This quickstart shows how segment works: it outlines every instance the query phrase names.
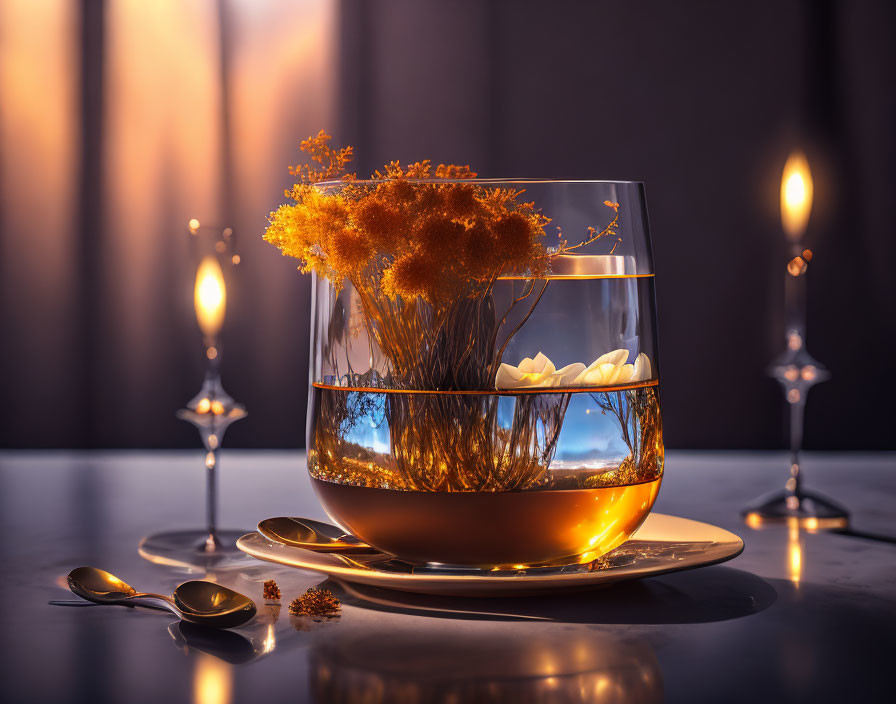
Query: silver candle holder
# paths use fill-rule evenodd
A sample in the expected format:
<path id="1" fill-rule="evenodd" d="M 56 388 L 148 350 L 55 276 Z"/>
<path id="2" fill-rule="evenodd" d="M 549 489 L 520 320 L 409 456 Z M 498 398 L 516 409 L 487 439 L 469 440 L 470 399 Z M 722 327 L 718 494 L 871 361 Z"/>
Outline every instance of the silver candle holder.
<path id="1" fill-rule="evenodd" d="M 247 411 L 224 390 L 221 379 L 221 352 L 220 335 L 226 313 L 227 291 L 224 272 L 239 264 L 239 255 L 233 253 L 231 228 L 202 227 L 194 218 L 187 226 L 198 255 L 194 291 L 194 306 L 197 322 L 201 332 L 206 362 L 205 376 L 200 391 L 175 416 L 190 423 L 198 430 L 205 453 L 204 462 L 206 472 L 206 526 L 202 528 L 159 533 L 143 539 L 139 547 L 140 554 L 150 561 L 189 567 L 214 565 L 220 567 L 222 563 L 242 560 L 245 556 L 236 549 L 236 541 L 245 531 L 218 529 L 218 476 L 220 461 L 219 454 L 225 432 L 231 424 L 247 416 Z"/>
<path id="2" fill-rule="evenodd" d="M 806 276 L 813 252 L 805 246 L 804 237 L 812 207 L 813 185 L 808 163 L 804 154 L 795 151 L 786 162 L 782 176 L 781 193 L 782 224 L 788 238 L 790 253 L 785 275 L 786 349 L 769 365 L 768 374 L 781 384 L 789 410 L 789 432 L 790 466 L 784 489 L 760 498 L 743 511 L 744 518 L 751 527 L 758 528 L 765 522 L 783 522 L 810 530 L 847 528 L 849 521 L 848 511 L 831 499 L 805 487 L 801 464 L 805 411 L 808 393 L 813 386 L 830 378 L 830 372 L 806 350 L 806 303 L 807 295 Z"/>

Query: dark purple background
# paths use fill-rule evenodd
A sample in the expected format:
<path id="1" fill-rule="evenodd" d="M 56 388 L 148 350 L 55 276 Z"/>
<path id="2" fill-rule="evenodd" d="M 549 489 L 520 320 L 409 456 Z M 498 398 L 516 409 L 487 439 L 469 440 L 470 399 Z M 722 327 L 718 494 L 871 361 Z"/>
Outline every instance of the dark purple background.
<path id="1" fill-rule="evenodd" d="M 307 372 L 308 280 L 292 272 L 293 265 L 259 242 L 266 213 L 282 199 L 286 164 L 297 161 L 299 139 L 323 126 L 356 149 L 356 166 L 362 174 L 391 159 L 470 163 L 483 176 L 633 179 L 646 182 L 657 277 L 664 416 L 668 446 L 692 448 L 766 448 L 783 446 L 785 435 L 783 395 L 763 370 L 783 346 L 783 267 L 787 257 L 777 209 L 781 169 L 792 148 L 806 149 L 815 178 L 815 204 L 806 241 L 816 254 L 809 271 L 809 351 L 832 370 L 833 379 L 811 391 L 806 445 L 823 449 L 895 449 L 892 359 L 895 334 L 896 289 L 892 277 L 896 214 L 896 46 L 892 39 L 896 7 L 888 0 L 792 2 L 599 2 L 342 0 L 327 38 L 326 99 L 295 79 L 291 103 L 271 137 L 273 152 L 265 172 L 280 179 L 261 190 L 240 162 L 243 135 L 270 112 L 247 97 L 237 83 L 265 79 L 264 41 L 259 69 L 245 70 L 245 35 L 258 30 L 231 3 L 221 2 L 222 118 L 220 216 L 232 223 L 245 248 L 245 265 L 230 303 L 224 348 L 224 384 L 251 412 L 228 432 L 229 446 L 292 447 L 303 444 Z M 119 295 L 122 283 L 107 274 L 109 245 L 121 234 L 103 215 L 110 176 L 106 169 L 110 4 L 84 1 L 77 19 L 75 140 L 77 193 L 71 270 L 60 290 L 72 314 L 66 335 L 47 326 L 39 267 L 21 267 L 17 253 L 31 235 L 22 218 L 6 217 L 0 239 L 3 395 L 1 445 L 13 447 L 192 447 L 195 433 L 172 413 L 197 390 L 201 376 L 198 342 L 189 311 L 190 280 L 175 249 L 145 265 L 155 267 L 143 295 L 154 302 L 149 318 Z M 169 232 L 181 227 L 191 214 L 158 199 Z M 327 99 L 331 125 L 306 117 L 307 108 Z M 137 319 L 141 324 L 123 345 L 116 336 Z M 265 17 L 272 37 L 278 17 L 268 4 Z M 282 74 L 277 89 L 289 95 L 291 78 Z M 266 66 L 279 68 L 274 52 Z"/>

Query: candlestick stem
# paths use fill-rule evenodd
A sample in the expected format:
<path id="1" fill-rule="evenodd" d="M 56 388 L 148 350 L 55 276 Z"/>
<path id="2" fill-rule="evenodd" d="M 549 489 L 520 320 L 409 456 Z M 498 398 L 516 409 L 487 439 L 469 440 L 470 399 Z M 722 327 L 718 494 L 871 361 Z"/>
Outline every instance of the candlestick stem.
<path id="1" fill-rule="evenodd" d="M 218 448 L 208 452 L 206 457 L 207 477 L 206 505 L 207 527 L 208 535 L 205 542 L 205 552 L 212 552 L 220 547 L 220 541 L 217 535 L 217 516 L 218 494 L 217 480 Z"/>
<path id="2" fill-rule="evenodd" d="M 802 448 L 805 412 L 805 401 L 802 397 L 799 401 L 790 404 L 790 457 L 791 463 L 790 472 L 791 476 L 786 485 L 787 489 L 791 495 L 798 498 L 800 494 L 802 481 L 801 472 L 800 455 Z"/>
<path id="3" fill-rule="evenodd" d="M 801 462 L 807 395 L 812 387 L 830 377 L 829 371 L 809 354 L 806 348 L 806 302 L 807 298 L 806 273 L 811 253 L 802 249 L 802 242 L 796 241 L 793 245 L 785 276 L 785 350 L 769 367 L 769 375 L 781 384 L 789 410 L 789 432 L 790 472 L 783 490 L 758 500 L 742 512 L 749 525 L 757 527 L 764 521 L 795 521 L 811 529 L 842 529 L 848 525 L 848 514 L 845 509 L 823 495 L 804 489 Z"/>
<path id="4" fill-rule="evenodd" d="M 790 477 L 785 487 L 789 494 L 787 501 L 789 506 L 794 507 L 798 506 L 801 486 L 801 474 L 800 455 L 802 448 L 804 433 L 806 398 L 810 385 L 804 389 L 788 386 L 787 369 L 783 379 L 772 370 L 772 376 L 782 383 L 786 401 L 789 405 Z M 785 277 L 785 300 L 787 319 L 786 345 L 788 349 L 794 352 L 793 358 L 794 362 L 800 352 L 805 352 L 806 324 L 806 275 L 793 275 L 789 270 Z M 791 254 L 799 258 L 799 245 L 795 243 Z"/>

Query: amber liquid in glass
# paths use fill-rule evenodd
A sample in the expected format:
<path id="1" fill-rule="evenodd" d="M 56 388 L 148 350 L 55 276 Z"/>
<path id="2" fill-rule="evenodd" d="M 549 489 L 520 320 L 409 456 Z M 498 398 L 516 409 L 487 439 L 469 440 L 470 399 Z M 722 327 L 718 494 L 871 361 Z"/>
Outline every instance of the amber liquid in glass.
<path id="1" fill-rule="evenodd" d="M 639 526 L 652 506 L 659 489 L 660 479 L 638 484 L 593 489 L 508 492 L 434 492 L 400 491 L 344 485 L 312 478 L 314 488 L 328 514 L 350 532 L 382 550 L 414 562 L 436 562 L 445 564 L 518 567 L 558 562 L 588 562 L 622 544 Z"/>
<path id="2" fill-rule="evenodd" d="M 410 561 L 495 567 L 592 560 L 626 541 L 650 511 L 661 483 L 663 463 L 662 434 L 656 381 L 638 385 L 587 391 L 404 393 L 380 389 L 336 388 L 313 384 L 309 425 L 309 468 L 315 490 L 329 516 L 349 532 L 381 550 Z"/>

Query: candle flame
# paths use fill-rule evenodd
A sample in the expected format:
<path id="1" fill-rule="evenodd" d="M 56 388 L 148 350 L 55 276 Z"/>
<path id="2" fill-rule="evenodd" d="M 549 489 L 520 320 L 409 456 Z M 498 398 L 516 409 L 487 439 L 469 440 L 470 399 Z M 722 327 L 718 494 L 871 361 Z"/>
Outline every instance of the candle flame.
<path id="1" fill-rule="evenodd" d="M 214 256 L 208 256 L 202 259 L 198 268 L 194 292 L 194 301 L 197 319 L 200 328 L 206 337 L 212 338 L 219 332 L 224 320 L 226 304 L 226 295 L 222 269 Z"/>
<path id="2" fill-rule="evenodd" d="M 795 151 L 790 155 L 785 164 L 782 176 L 781 189 L 781 215 L 783 227 L 790 239 L 798 240 L 805 231 L 811 210 L 813 198 L 813 183 L 806 155 L 799 151 Z"/>

